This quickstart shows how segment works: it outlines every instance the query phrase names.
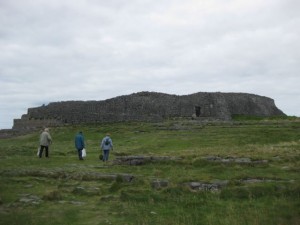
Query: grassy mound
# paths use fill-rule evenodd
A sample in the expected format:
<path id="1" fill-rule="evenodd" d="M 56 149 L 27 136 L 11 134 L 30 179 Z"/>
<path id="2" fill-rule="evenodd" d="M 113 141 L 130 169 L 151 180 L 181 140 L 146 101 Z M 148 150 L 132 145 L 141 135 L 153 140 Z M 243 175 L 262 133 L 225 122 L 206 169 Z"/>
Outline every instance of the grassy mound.
<path id="1" fill-rule="evenodd" d="M 0 224 L 32 225 L 69 224 L 76 225 L 87 224 L 141 224 L 145 225 L 170 224 L 174 225 L 225 224 L 232 225 L 237 224 L 262 225 L 287 224 L 296 225 L 300 223 L 300 184 L 299 180 L 300 164 L 300 122 L 298 118 L 292 117 L 261 119 L 256 119 L 238 116 L 231 122 L 213 122 L 205 123 L 200 121 L 180 120 L 166 121 L 162 123 L 130 123 L 96 124 L 52 128 L 50 132 L 53 138 L 53 143 L 50 148 L 50 159 L 36 157 L 38 145 L 38 132 L 14 138 L 0 140 Z M 110 132 L 115 148 L 111 153 L 109 162 L 105 164 L 99 160 L 100 149 L 99 144 L 106 132 Z M 83 131 L 86 141 L 87 156 L 84 161 L 79 161 L 74 146 L 74 137 L 79 130 Z M 135 165 L 117 164 L 113 161 L 119 157 L 132 157 L 130 156 L 151 157 L 146 163 Z"/>

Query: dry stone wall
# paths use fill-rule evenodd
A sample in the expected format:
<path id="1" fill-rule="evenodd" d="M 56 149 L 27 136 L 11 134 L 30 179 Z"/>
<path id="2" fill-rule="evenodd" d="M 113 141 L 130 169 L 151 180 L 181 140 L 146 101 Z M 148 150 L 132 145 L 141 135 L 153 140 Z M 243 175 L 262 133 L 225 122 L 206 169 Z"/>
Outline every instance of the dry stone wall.
<path id="1" fill-rule="evenodd" d="M 16 130 L 23 130 L 32 129 L 45 126 L 59 126 L 67 124 L 97 123 L 106 122 L 137 121 L 149 121 L 156 122 L 164 119 L 180 117 L 186 118 L 203 119 L 208 118 L 218 120 L 230 120 L 233 114 L 264 116 L 284 115 L 284 113 L 276 107 L 273 99 L 252 94 L 242 93 L 213 93 L 201 92 L 189 95 L 183 95 L 183 96 L 152 92 L 139 92 L 102 101 L 77 101 L 55 102 L 39 107 L 28 109 L 28 113 L 22 116 L 21 119 L 15 119 L 13 129 Z"/>

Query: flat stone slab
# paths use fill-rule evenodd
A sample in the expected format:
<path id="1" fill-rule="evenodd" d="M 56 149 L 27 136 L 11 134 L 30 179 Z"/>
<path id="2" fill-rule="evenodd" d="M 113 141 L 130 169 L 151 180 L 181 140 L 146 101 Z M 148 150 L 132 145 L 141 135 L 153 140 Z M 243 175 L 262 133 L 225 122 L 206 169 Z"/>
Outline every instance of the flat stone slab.
<path id="1" fill-rule="evenodd" d="M 226 186 L 228 186 L 227 185 L 229 181 L 227 180 L 218 180 L 210 182 L 201 181 L 184 183 L 184 185 L 189 187 L 191 189 L 195 191 L 209 191 L 213 192 L 218 191 Z"/>
<path id="2" fill-rule="evenodd" d="M 37 205 L 41 203 L 42 201 L 42 199 L 35 195 L 28 194 L 24 194 L 24 196 L 23 194 L 19 200 L 19 202 L 27 204 L 32 204 Z"/>

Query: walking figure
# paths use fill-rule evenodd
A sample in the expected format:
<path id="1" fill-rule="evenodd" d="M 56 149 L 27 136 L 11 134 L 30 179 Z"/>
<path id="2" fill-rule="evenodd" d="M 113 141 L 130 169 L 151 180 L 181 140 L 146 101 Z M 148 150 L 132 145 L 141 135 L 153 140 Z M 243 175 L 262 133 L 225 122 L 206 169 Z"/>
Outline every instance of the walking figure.
<path id="1" fill-rule="evenodd" d="M 100 147 L 103 152 L 103 162 L 107 162 L 109 158 L 109 154 L 110 150 L 113 150 L 113 143 L 109 133 L 107 133 L 105 137 L 102 140 L 100 144 Z"/>

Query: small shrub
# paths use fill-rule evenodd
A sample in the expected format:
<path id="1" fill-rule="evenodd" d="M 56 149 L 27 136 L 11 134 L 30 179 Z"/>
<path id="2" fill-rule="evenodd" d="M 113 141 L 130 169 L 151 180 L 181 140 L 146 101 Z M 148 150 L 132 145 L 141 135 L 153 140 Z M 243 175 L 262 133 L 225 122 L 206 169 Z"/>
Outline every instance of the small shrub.
<path id="1" fill-rule="evenodd" d="M 116 192 L 122 188 L 122 183 L 116 181 L 116 182 L 113 183 L 109 189 L 110 192 Z"/>
<path id="2" fill-rule="evenodd" d="M 43 200 L 54 201 L 62 200 L 62 197 L 61 193 L 57 190 L 53 190 L 55 191 L 51 191 L 47 192 L 43 197 Z"/>
<path id="3" fill-rule="evenodd" d="M 130 190 L 126 190 L 128 191 L 122 191 L 120 197 L 120 198 L 122 201 L 137 202 L 142 202 L 140 203 L 148 202 L 154 199 L 150 196 L 152 196 L 152 192 L 146 191 Z"/>
<path id="4" fill-rule="evenodd" d="M 249 199 L 250 194 L 248 189 L 244 187 L 237 187 L 233 188 L 227 188 L 222 190 L 220 194 L 220 198 L 225 199 Z"/>

